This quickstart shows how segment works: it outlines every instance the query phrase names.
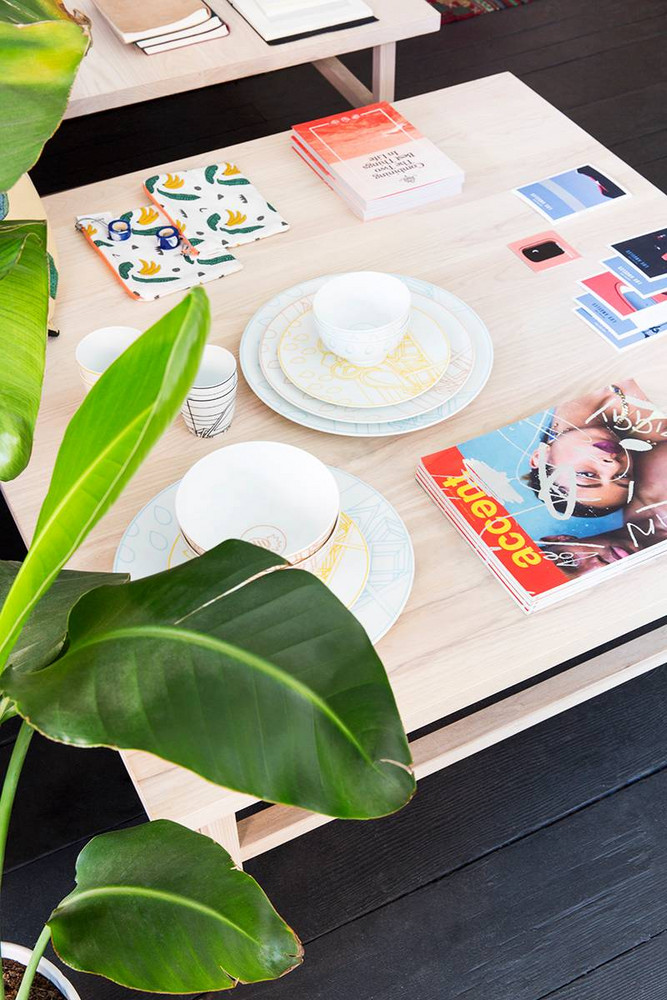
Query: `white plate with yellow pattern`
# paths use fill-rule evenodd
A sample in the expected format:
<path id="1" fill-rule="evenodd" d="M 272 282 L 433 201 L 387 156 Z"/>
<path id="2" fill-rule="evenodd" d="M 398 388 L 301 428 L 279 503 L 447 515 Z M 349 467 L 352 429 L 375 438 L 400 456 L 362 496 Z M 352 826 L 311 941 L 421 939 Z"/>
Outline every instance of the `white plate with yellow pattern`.
<path id="1" fill-rule="evenodd" d="M 295 386 L 282 370 L 278 357 L 278 343 L 293 320 L 311 309 L 315 290 L 289 303 L 269 322 L 262 336 L 259 348 L 259 359 L 262 371 L 270 386 L 289 403 L 315 415 L 347 423 L 363 422 L 371 416 L 374 422 L 381 423 L 410 418 L 427 412 L 446 403 L 462 389 L 473 370 L 474 360 L 474 349 L 471 338 L 461 322 L 441 303 L 413 291 L 412 298 L 414 308 L 432 317 L 445 330 L 450 344 L 451 356 L 446 371 L 433 387 L 420 395 L 402 403 L 373 408 L 370 415 L 368 408 L 343 407 L 316 399 Z"/>
<path id="2" fill-rule="evenodd" d="M 446 331 L 432 312 L 412 308 L 407 332 L 398 346 L 378 366 L 360 367 L 329 351 L 320 339 L 310 304 L 301 299 L 301 308 L 295 310 L 277 345 L 278 361 L 287 378 L 307 396 L 341 407 L 369 409 L 404 403 L 427 392 L 444 376 L 450 359 L 450 343 Z"/>
<path id="3" fill-rule="evenodd" d="M 414 560 L 411 542 L 403 521 L 384 497 L 363 481 L 339 469 L 331 468 L 340 489 L 342 516 L 329 558 L 318 575 L 345 605 L 350 608 L 366 630 L 372 641 L 376 642 L 385 634 L 401 613 L 411 590 L 414 573 Z M 175 514 L 175 497 L 179 482 L 162 489 L 135 517 L 124 533 L 115 556 L 114 571 L 127 573 L 135 580 L 167 570 L 196 557 L 181 534 Z"/>

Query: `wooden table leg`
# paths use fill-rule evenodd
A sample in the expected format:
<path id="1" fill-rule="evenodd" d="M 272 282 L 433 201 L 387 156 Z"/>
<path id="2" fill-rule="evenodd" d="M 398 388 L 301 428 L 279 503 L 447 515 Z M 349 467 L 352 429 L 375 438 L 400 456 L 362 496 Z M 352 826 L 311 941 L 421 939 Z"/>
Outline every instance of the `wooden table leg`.
<path id="1" fill-rule="evenodd" d="M 373 102 L 373 93 L 336 57 L 329 57 L 316 61 L 312 64 L 343 97 L 354 107 L 359 107 Z"/>
<path id="2" fill-rule="evenodd" d="M 389 42 L 373 48 L 372 88 L 374 101 L 394 101 L 395 90 L 396 42 Z"/>
<path id="3" fill-rule="evenodd" d="M 238 827 L 235 813 L 231 813 L 216 820 L 205 826 L 200 828 L 200 832 L 214 840 L 226 849 L 239 869 L 243 867 L 241 856 Z"/>

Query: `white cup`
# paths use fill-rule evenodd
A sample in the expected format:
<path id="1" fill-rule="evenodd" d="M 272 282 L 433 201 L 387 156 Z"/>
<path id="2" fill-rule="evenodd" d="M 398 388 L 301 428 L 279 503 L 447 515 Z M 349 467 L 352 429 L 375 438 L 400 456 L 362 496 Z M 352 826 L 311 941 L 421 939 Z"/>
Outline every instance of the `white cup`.
<path id="1" fill-rule="evenodd" d="M 236 361 L 233 355 L 227 349 L 214 345 L 207 345 L 204 349 L 201 363 L 195 381 L 188 394 L 181 410 L 184 421 L 189 430 L 198 437 L 212 437 L 226 432 L 231 424 L 234 414 L 238 379 Z"/>
<path id="2" fill-rule="evenodd" d="M 95 330 L 84 337 L 76 347 L 75 356 L 86 393 L 96 383 L 107 368 L 141 335 L 141 331 L 134 328 L 122 326 L 110 326 Z"/>
<path id="3" fill-rule="evenodd" d="M 328 350 L 360 367 L 371 367 L 380 364 L 398 345 L 405 335 L 410 317 L 411 299 L 410 291 L 400 279 L 384 273 L 365 271 L 339 275 L 326 282 L 316 293 L 313 300 L 313 315 L 320 338 Z"/>

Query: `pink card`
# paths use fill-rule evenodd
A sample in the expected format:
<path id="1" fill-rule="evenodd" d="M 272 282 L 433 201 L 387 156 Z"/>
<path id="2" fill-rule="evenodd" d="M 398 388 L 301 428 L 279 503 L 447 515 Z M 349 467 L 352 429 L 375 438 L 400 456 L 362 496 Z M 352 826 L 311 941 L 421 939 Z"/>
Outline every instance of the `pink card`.
<path id="1" fill-rule="evenodd" d="M 537 272 L 546 270 L 579 258 L 582 256 L 555 231 L 545 231 L 512 243 L 507 246 L 515 254 L 532 270 Z"/>

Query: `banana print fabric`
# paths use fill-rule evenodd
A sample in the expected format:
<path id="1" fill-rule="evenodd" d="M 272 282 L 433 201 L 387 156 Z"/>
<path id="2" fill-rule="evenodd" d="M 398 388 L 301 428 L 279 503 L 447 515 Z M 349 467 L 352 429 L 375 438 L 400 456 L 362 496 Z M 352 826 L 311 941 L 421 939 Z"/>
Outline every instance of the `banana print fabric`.
<path id="1" fill-rule="evenodd" d="M 193 243 L 197 239 L 218 239 L 224 247 L 236 247 L 289 229 L 288 224 L 235 164 L 221 163 L 170 174 L 160 174 L 149 177 L 143 185 L 149 196 Z"/>
<path id="2" fill-rule="evenodd" d="M 127 211 L 117 216 L 105 212 L 77 217 L 76 227 L 104 259 L 124 288 L 133 298 L 151 301 L 173 292 L 182 291 L 240 270 L 242 265 L 212 233 L 212 239 L 194 236 L 189 242 L 197 249 L 198 256 L 189 255 L 178 249 L 160 251 L 157 242 L 157 231 L 170 223 L 152 204 Z M 126 241 L 111 241 L 108 236 L 108 223 L 115 218 L 126 220 L 131 227 L 131 235 Z M 184 228 L 176 222 L 177 228 Z"/>

